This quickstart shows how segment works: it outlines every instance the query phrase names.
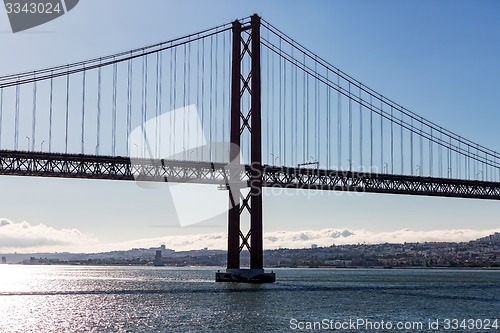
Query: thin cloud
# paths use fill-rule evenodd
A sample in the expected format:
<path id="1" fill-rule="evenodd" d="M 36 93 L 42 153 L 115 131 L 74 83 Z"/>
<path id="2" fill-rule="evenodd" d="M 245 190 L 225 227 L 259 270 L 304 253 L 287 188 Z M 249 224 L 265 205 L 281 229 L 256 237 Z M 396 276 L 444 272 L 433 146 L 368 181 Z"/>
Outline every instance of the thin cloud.
<path id="1" fill-rule="evenodd" d="M 80 249 L 95 241 L 86 236 L 76 229 L 56 229 L 43 224 L 32 225 L 25 221 L 17 223 L 6 219 L 0 219 L 0 252 L 13 252 L 17 251 L 28 252 L 57 251 L 72 251 Z"/>
<path id="2" fill-rule="evenodd" d="M 418 242 L 437 242 L 441 241 L 458 242 L 469 241 L 495 233 L 500 231 L 500 229 L 486 230 L 459 229 L 447 230 L 417 231 L 409 229 L 404 229 L 388 232 L 374 232 L 365 230 L 331 229 L 321 230 L 287 231 L 264 232 L 264 249 L 289 248 L 308 248 L 314 244 L 321 246 L 342 245 L 364 243 L 368 244 Z M 157 247 L 164 243 L 169 248 L 179 251 L 199 249 L 206 247 L 210 249 L 227 249 L 227 233 L 211 233 L 192 235 L 159 237 L 122 242 L 104 246 L 101 248 L 123 250 L 140 247 L 146 248 L 151 247 Z"/>
<path id="3" fill-rule="evenodd" d="M 500 229 L 492 230 L 482 230 L 460 229 L 444 230 L 416 231 L 409 229 L 404 229 L 387 232 L 375 232 L 362 229 L 361 230 L 335 229 L 324 229 L 322 230 L 312 230 L 292 232 L 281 231 L 266 233 L 264 241 L 266 248 L 302 248 L 309 247 L 313 244 L 320 246 L 342 245 L 364 243 L 368 244 L 393 243 L 416 242 L 462 242 L 472 240 L 492 234 L 499 231 Z"/>
<path id="4" fill-rule="evenodd" d="M 132 248 L 141 248 L 158 247 L 163 244 L 176 251 L 193 250 L 204 248 L 225 250 L 227 246 L 227 233 L 213 233 L 158 237 L 103 244 L 76 229 L 58 229 L 42 224 L 32 225 L 27 222 L 13 222 L 7 219 L 0 219 L 0 252 L 60 252 L 64 251 L 73 252 L 102 252 L 116 250 L 128 250 Z M 484 230 L 460 229 L 421 231 L 407 229 L 385 232 L 374 232 L 363 229 L 357 230 L 344 229 L 305 230 L 299 231 L 277 231 L 264 233 L 264 249 L 291 248 L 310 248 L 313 244 L 324 246 L 365 243 L 366 244 L 417 242 L 430 242 L 439 241 L 460 242 L 474 240 L 500 231 L 500 229 Z"/>

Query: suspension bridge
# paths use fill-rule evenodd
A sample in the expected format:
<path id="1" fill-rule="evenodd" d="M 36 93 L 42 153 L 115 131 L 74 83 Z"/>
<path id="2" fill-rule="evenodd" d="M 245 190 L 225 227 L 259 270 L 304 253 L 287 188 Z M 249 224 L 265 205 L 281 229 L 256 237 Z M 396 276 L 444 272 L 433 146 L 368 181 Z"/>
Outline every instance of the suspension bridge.
<path id="1" fill-rule="evenodd" d="M 469 140 L 422 117 L 371 89 L 321 58 L 257 15 L 249 17 L 193 34 L 145 47 L 75 63 L 0 77 L 0 175 L 7 175 L 196 183 L 217 185 L 229 193 L 227 271 L 215 274 L 218 281 L 274 282 L 275 274 L 263 272 L 262 187 L 383 193 L 500 200 L 500 154 Z M 250 251 L 250 269 L 240 268 L 240 251 Z M 243 229 L 241 221 L 243 215 L 249 219 L 249 225 Z"/>

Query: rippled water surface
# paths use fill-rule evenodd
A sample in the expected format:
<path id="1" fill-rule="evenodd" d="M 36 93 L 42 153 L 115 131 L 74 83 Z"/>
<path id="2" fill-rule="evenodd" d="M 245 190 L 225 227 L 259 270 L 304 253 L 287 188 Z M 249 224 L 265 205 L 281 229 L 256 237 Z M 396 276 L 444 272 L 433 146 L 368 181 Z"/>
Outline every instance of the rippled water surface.
<path id="1" fill-rule="evenodd" d="M 426 270 L 392 270 L 282 269 L 276 270 L 278 283 L 262 285 L 214 283 L 215 268 L 118 267 L 37 266 L 0 265 L 0 332 L 88 332 L 266 332 L 309 331 L 307 325 L 316 322 L 340 323 L 361 320 L 376 325 L 382 321 L 392 323 L 422 323 L 422 329 L 378 329 L 374 326 L 345 327 L 336 331 L 351 332 L 376 331 L 428 332 L 444 331 L 467 332 L 487 331 L 476 327 L 445 330 L 445 319 L 481 319 L 499 320 L 498 329 L 491 327 L 490 331 L 500 331 L 500 271 Z M 429 321 L 439 320 L 439 329 L 429 329 Z M 336 327 L 323 326 L 327 331 Z"/>

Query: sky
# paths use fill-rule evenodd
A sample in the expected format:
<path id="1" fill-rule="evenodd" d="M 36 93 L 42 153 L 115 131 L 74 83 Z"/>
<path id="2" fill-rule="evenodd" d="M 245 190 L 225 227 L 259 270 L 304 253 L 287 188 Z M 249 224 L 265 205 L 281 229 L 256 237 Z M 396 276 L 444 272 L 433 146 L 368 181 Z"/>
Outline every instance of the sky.
<path id="1" fill-rule="evenodd" d="M 500 41 L 499 1 L 237 1 L 85 0 L 60 18 L 24 32 L 12 34 L 5 10 L 0 9 L 1 75 L 59 65 L 127 50 L 182 36 L 256 13 L 329 62 L 368 86 L 418 114 L 460 135 L 494 150 L 500 150 L 498 135 L 500 108 L 496 98 L 500 89 Z M 179 209 L 170 186 L 154 189 L 141 187 L 133 182 L 105 181 L 0 176 L 0 252 L 65 251 L 96 251 L 165 245 L 173 249 L 225 248 L 226 216 L 224 212 L 227 202 L 222 202 L 216 216 L 207 212 L 206 222 L 183 225 L 178 216 L 186 212 L 208 210 L 200 195 Z M 497 201 L 296 190 L 278 193 L 266 190 L 264 194 L 264 210 L 265 248 L 290 247 L 307 247 L 313 244 L 324 245 L 365 242 L 447 240 L 465 241 L 500 231 Z M 193 193 L 202 193 L 201 188 L 193 189 Z"/>

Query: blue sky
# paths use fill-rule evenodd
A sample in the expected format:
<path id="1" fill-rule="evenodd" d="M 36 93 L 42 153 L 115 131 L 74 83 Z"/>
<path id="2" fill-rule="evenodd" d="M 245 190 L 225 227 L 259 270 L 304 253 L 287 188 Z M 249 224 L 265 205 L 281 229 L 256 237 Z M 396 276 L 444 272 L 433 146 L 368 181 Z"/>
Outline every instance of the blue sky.
<path id="1" fill-rule="evenodd" d="M 0 39 L 2 45 L 0 75 L 57 65 L 114 53 L 174 38 L 256 13 L 331 63 L 365 84 L 411 110 L 471 140 L 498 151 L 500 147 L 498 132 L 500 113 L 497 97 L 500 90 L 500 23 L 498 16 L 500 5 L 497 1 L 199 1 L 85 0 L 67 14 L 51 22 L 24 32 L 12 34 L 5 11 L 0 9 Z M 155 238 L 226 232 L 226 217 L 222 215 L 201 224 L 185 228 L 179 226 L 169 191 L 145 189 L 129 182 L 26 178 L 0 176 L 0 217 L 18 224 L 26 220 L 30 229 L 43 224 L 47 233 L 68 229 L 78 229 L 92 245 L 55 245 L 49 249 L 81 249 L 91 251 L 101 245 Z M 407 228 L 416 231 L 449 230 L 500 230 L 498 218 L 498 202 L 473 200 L 379 195 L 356 196 L 338 193 L 306 193 L 299 191 L 291 196 L 266 194 L 264 205 L 265 230 L 269 232 L 334 229 L 367 230 L 374 233 L 391 232 Z M 38 241 L 28 249 L 43 248 Z M 10 246 L 22 252 L 27 247 L 19 246 Z"/>

